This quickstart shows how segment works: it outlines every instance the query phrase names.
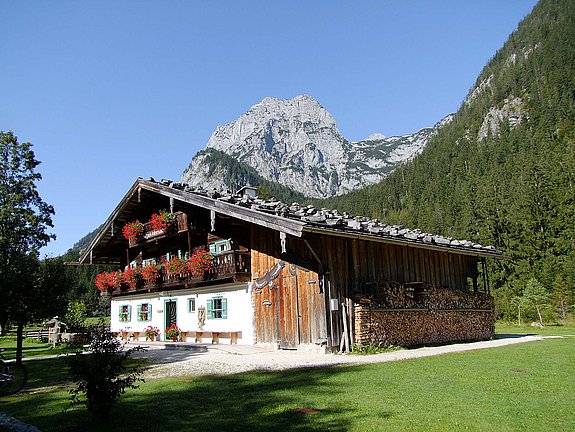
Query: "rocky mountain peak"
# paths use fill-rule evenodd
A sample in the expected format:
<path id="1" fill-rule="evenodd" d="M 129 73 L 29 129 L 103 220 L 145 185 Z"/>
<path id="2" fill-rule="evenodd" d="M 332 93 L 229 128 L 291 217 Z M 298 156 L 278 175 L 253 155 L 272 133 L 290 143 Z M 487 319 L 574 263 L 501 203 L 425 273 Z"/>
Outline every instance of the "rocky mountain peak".
<path id="1" fill-rule="evenodd" d="M 337 128 L 335 118 L 311 96 L 301 95 L 287 100 L 268 97 L 252 107 L 237 119 L 225 125 L 219 126 L 209 139 L 206 150 L 197 154 L 181 177 L 181 182 L 199 186 L 218 188 L 231 188 L 230 179 L 218 178 L 223 171 L 212 167 L 206 168 L 206 159 L 211 149 L 225 153 L 235 160 L 252 168 L 263 178 L 285 185 L 312 197 L 325 197 L 344 193 L 379 181 L 398 164 L 420 152 L 434 129 L 429 128 L 407 136 L 386 138 L 380 134 L 372 134 L 367 140 L 351 143 L 343 137 Z"/>

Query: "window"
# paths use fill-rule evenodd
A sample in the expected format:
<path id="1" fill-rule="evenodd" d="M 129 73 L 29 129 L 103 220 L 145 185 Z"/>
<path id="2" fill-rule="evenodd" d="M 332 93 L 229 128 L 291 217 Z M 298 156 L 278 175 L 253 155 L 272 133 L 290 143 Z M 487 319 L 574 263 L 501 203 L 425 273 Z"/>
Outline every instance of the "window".
<path id="1" fill-rule="evenodd" d="M 129 305 L 121 305 L 119 308 L 119 318 L 120 322 L 130 322 L 131 320 L 131 306 Z"/>
<path id="2" fill-rule="evenodd" d="M 222 297 L 215 297 L 207 300 L 207 315 L 208 319 L 227 319 L 227 299 Z"/>
<path id="3" fill-rule="evenodd" d="M 232 249 L 231 239 L 228 239 L 224 240 L 219 240 L 212 243 L 210 243 L 209 247 L 211 255 L 212 254 L 219 254 L 224 252 L 229 251 Z"/>
<path id="4" fill-rule="evenodd" d="M 150 303 L 146 303 L 138 305 L 138 321 L 151 321 L 152 308 Z"/>
<path id="5" fill-rule="evenodd" d="M 191 313 L 196 311 L 195 300 L 195 298 L 188 298 L 188 312 L 190 312 Z"/>

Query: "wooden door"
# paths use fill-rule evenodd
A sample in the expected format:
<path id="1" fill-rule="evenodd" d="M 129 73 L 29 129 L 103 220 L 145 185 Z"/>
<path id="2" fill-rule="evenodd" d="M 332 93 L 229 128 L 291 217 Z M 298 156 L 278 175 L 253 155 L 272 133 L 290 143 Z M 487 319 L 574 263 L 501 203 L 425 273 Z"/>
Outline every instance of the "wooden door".
<path id="1" fill-rule="evenodd" d="M 281 349 L 296 349 L 300 342 L 299 327 L 300 316 L 299 316 L 298 293 L 298 279 L 297 274 L 283 270 L 280 279 L 278 289 L 278 294 L 279 320 L 278 324 L 279 336 L 279 344 Z"/>

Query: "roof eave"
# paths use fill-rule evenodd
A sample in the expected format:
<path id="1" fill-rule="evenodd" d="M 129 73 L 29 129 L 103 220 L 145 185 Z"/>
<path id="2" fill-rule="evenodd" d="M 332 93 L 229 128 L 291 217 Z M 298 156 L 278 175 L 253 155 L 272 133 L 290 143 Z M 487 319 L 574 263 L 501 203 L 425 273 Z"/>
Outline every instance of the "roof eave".
<path id="1" fill-rule="evenodd" d="M 406 239 L 400 239 L 390 236 L 369 234 L 367 233 L 338 230 L 320 227 L 311 225 L 306 225 L 303 231 L 307 233 L 325 234 L 348 238 L 365 240 L 377 242 L 424 249 L 457 254 L 470 256 L 474 256 L 487 258 L 504 259 L 501 251 L 480 249 L 458 246 L 451 246 L 438 244 L 426 243 L 422 241 Z"/>

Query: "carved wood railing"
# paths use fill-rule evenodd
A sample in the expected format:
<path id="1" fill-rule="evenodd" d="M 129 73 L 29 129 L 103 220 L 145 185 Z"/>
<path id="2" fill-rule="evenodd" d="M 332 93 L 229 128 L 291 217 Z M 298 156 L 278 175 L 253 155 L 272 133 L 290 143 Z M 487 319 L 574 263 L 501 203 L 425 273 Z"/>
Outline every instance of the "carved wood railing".
<path id="1" fill-rule="evenodd" d="M 212 256 L 211 264 L 211 268 L 200 275 L 191 273 L 187 271 L 180 274 L 170 274 L 163 268 L 160 269 L 158 279 L 156 283 L 146 284 L 142 281 L 134 288 L 124 286 L 115 290 L 110 294 L 114 295 L 137 292 L 157 291 L 166 288 L 179 288 L 212 285 L 220 283 L 235 282 L 249 282 L 251 279 L 251 255 L 249 251 L 229 251 Z"/>
<path id="2" fill-rule="evenodd" d="M 129 247 L 131 248 L 149 241 L 158 239 L 166 236 L 172 234 L 184 232 L 188 231 L 187 215 L 182 212 L 174 212 L 175 221 L 170 225 L 160 230 L 155 230 L 150 222 L 144 223 L 144 233 L 140 239 L 131 239 L 129 242 Z"/>

